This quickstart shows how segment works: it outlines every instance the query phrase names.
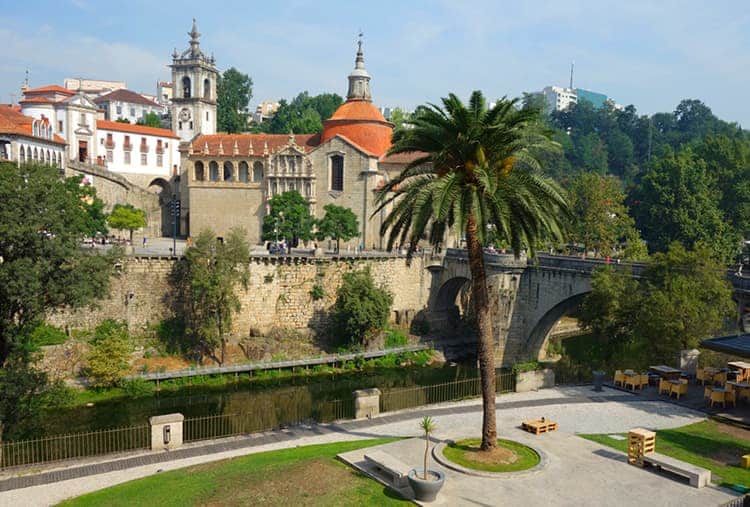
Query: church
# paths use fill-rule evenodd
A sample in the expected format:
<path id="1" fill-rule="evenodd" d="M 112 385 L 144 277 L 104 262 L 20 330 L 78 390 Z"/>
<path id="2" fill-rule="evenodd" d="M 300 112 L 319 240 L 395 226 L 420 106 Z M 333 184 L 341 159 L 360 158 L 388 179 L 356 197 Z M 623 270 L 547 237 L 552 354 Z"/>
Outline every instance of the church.
<path id="1" fill-rule="evenodd" d="M 189 48 L 181 53 L 173 52 L 171 65 L 174 90 L 172 109 L 172 130 L 180 139 L 181 166 L 179 184 L 182 205 L 181 230 L 185 235 L 196 235 L 204 229 L 211 229 L 219 236 L 224 236 L 234 226 L 246 230 L 251 243 L 260 244 L 263 218 L 269 211 L 268 201 L 274 196 L 287 191 L 297 191 L 305 198 L 314 217 L 322 218 L 325 204 L 333 204 L 351 209 L 358 218 L 360 235 L 348 245 L 379 249 L 385 246 L 379 232 L 385 213 L 374 216 L 376 192 L 387 181 L 397 175 L 412 158 L 404 155 L 387 156 L 394 125 L 386 120 L 373 103 L 370 85 L 371 77 L 365 67 L 361 39 L 358 44 L 354 69 L 349 75 L 346 100 L 324 124 L 322 134 L 234 134 L 216 133 L 216 86 L 218 74 L 214 58 L 207 56 L 200 47 L 198 30 L 194 22 L 191 30 Z"/>

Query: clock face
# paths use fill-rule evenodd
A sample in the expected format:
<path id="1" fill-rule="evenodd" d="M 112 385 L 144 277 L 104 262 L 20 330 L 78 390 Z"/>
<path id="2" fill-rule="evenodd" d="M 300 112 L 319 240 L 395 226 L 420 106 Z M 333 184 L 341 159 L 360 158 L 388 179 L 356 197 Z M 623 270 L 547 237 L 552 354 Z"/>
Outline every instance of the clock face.
<path id="1" fill-rule="evenodd" d="M 190 118 L 190 111 L 186 108 L 184 108 L 180 111 L 179 116 L 180 120 L 184 121 L 188 121 Z"/>

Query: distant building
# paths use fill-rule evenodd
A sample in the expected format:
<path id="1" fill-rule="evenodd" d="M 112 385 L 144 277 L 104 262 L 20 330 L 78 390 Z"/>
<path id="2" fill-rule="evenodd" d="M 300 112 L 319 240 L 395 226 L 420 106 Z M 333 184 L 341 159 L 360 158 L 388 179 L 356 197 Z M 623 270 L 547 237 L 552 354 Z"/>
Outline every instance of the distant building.
<path id="1" fill-rule="evenodd" d="M 547 86 L 541 91 L 550 112 L 555 111 L 566 111 L 572 104 L 576 104 L 578 100 L 577 94 L 575 89 L 559 87 L 557 86 Z"/>
<path id="2" fill-rule="evenodd" d="M 167 107 L 157 103 L 135 92 L 125 89 L 120 89 L 95 98 L 94 101 L 98 107 L 104 111 L 104 120 L 116 121 L 125 119 L 134 124 L 143 119 L 146 114 L 151 113 L 161 115 L 166 112 Z"/>
<path id="3" fill-rule="evenodd" d="M 74 78 L 64 78 L 64 88 L 74 91 L 79 91 L 91 95 L 102 95 L 117 90 L 127 88 L 126 83 L 122 81 L 96 80 L 92 79 Z"/>
<path id="4" fill-rule="evenodd" d="M 149 181 L 155 177 L 161 177 L 167 180 L 176 175 L 180 163 L 179 138 L 169 130 L 139 125 L 128 124 L 98 119 L 96 123 L 97 131 L 96 135 L 98 148 L 103 151 L 104 164 L 109 171 L 134 175 L 145 175 Z M 144 186 L 151 182 L 138 178 L 140 184 Z"/>
<path id="5" fill-rule="evenodd" d="M 259 124 L 273 117 L 276 113 L 280 105 L 278 101 L 266 100 L 257 105 L 255 112 L 252 115 L 251 119 L 253 123 Z"/>
<path id="6" fill-rule="evenodd" d="M 157 84 L 157 102 L 163 105 L 170 105 L 173 97 L 173 82 L 159 81 Z"/>
<path id="7" fill-rule="evenodd" d="M 576 92 L 578 98 L 578 102 L 585 100 L 589 102 L 596 108 L 602 108 L 606 104 L 608 99 L 607 95 L 600 93 L 592 91 L 582 89 L 578 88 Z"/>
<path id="8" fill-rule="evenodd" d="M 12 161 L 18 164 L 32 162 L 53 165 L 63 169 L 65 165 L 65 140 L 55 133 L 53 123 L 49 117 L 42 115 L 38 119 L 23 114 L 19 106 L 5 105 L 0 105 L 0 160 Z"/>

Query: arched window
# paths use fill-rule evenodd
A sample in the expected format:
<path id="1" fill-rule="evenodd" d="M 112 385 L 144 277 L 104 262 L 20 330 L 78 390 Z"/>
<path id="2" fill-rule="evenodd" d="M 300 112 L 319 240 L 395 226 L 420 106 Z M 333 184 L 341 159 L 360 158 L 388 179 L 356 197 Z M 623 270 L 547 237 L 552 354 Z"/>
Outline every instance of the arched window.
<path id="1" fill-rule="evenodd" d="M 196 161 L 194 166 L 195 174 L 195 180 L 198 181 L 204 181 L 205 179 L 204 166 L 203 162 L 199 161 Z"/>
<path id="2" fill-rule="evenodd" d="M 191 96 L 191 81 L 189 77 L 185 76 L 184 76 L 182 80 L 183 94 L 183 98 L 190 98 Z"/>
<path id="3" fill-rule="evenodd" d="M 331 169 L 330 189 L 333 191 L 344 191 L 344 180 L 343 176 L 344 164 L 344 156 L 336 154 L 330 157 Z"/>
<path id="4" fill-rule="evenodd" d="M 25 162 L 25 151 L 24 146 L 22 146 L 20 147 L 19 160 L 21 162 Z"/>
<path id="5" fill-rule="evenodd" d="M 311 197 L 311 183 L 307 182 L 305 185 L 305 192 L 307 198 Z"/>
<path id="6" fill-rule="evenodd" d="M 60 153 L 57 153 L 57 165 L 60 169 L 62 166 L 61 157 L 62 159 L 62 157 Z"/>
<path id="7" fill-rule="evenodd" d="M 46 150 L 46 164 L 50 165 L 51 159 L 50 151 L 48 150 Z"/>
<path id="8" fill-rule="evenodd" d="M 218 163 L 215 161 L 211 161 L 209 164 L 209 177 L 210 181 L 219 181 L 219 172 Z"/>
<path id="9" fill-rule="evenodd" d="M 205 79 L 203 85 L 203 95 L 204 99 L 210 99 L 211 97 L 211 90 L 210 81 L 209 79 Z"/>
<path id="10" fill-rule="evenodd" d="M 37 148 L 35 147 L 33 151 L 33 159 L 34 161 L 38 161 L 39 160 L 39 156 Z"/>
<path id="11" fill-rule="evenodd" d="M 239 165 L 239 181 L 242 182 L 248 182 L 249 176 L 249 169 L 248 165 L 246 161 L 241 161 Z"/>
<path id="12" fill-rule="evenodd" d="M 260 182 L 262 181 L 264 176 L 263 173 L 263 166 L 262 162 L 258 161 L 256 161 L 253 166 L 253 181 L 256 182 Z"/>
<path id="13" fill-rule="evenodd" d="M 38 137 L 39 135 L 39 126 L 37 121 L 33 121 L 32 124 L 32 132 L 33 136 Z"/>
<path id="14" fill-rule="evenodd" d="M 233 181 L 234 179 L 234 166 L 232 162 L 230 161 L 225 161 L 223 167 L 223 180 L 226 181 Z"/>

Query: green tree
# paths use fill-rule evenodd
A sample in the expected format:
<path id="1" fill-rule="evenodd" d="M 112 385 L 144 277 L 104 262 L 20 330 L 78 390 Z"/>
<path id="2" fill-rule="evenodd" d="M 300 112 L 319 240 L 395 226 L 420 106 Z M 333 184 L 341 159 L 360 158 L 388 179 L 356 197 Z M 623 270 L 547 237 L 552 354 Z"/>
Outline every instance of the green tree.
<path id="1" fill-rule="evenodd" d="M 30 366 L 28 358 L 21 354 L 14 354 L 6 360 L 0 371 L 0 437 L 18 437 L 23 435 L 27 426 L 38 422 L 39 414 L 45 403 L 44 395 L 50 391 L 47 375 L 42 371 Z"/>
<path id="2" fill-rule="evenodd" d="M 106 296 L 117 251 L 110 255 L 90 255 L 80 250 L 80 241 L 90 233 L 91 220 L 83 200 L 92 195 L 93 189 L 85 188 L 60 178 L 57 168 L 37 165 L 23 165 L 19 168 L 13 163 L 0 163 L 0 368 L 14 351 L 20 351 L 25 348 L 29 334 L 48 311 L 65 306 L 80 308 Z"/>
<path id="3" fill-rule="evenodd" d="M 405 111 L 400 108 L 395 108 L 391 111 L 391 115 L 389 121 L 395 125 L 394 129 L 399 129 L 403 127 L 405 123 L 408 123 L 411 117 L 411 113 Z"/>
<path id="4" fill-rule="evenodd" d="M 595 256 L 604 255 L 614 255 L 627 238 L 631 241 L 637 240 L 639 236 L 633 226 L 634 222 L 630 216 L 624 203 L 625 195 L 617 178 L 612 176 L 603 176 L 595 173 L 581 172 L 573 179 L 569 191 L 569 202 L 573 215 L 571 222 L 569 239 L 573 242 L 583 244 L 587 251 L 593 250 Z"/>
<path id="5" fill-rule="evenodd" d="M 137 124 L 152 127 L 161 128 L 161 120 L 158 114 L 152 112 L 148 112 L 139 120 L 138 120 Z"/>
<path id="6" fill-rule="evenodd" d="M 246 130 L 247 122 L 246 110 L 252 96 L 252 79 L 232 66 L 219 77 L 217 85 L 217 127 L 220 132 L 234 133 Z"/>
<path id="7" fill-rule="evenodd" d="M 342 276 L 342 285 L 338 288 L 336 301 L 331 312 L 331 318 L 333 334 L 349 344 L 367 344 L 368 339 L 374 336 L 386 326 L 393 298 L 386 290 L 375 286 L 371 273 L 367 270 L 347 273 Z"/>
<path id="8" fill-rule="evenodd" d="M 739 246 L 739 237 L 725 221 L 719 208 L 720 196 L 706 170 L 705 162 L 696 156 L 691 148 L 685 147 L 676 152 L 666 148 L 663 153 L 652 160 L 651 167 L 634 191 L 633 210 L 637 225 L 652 252 L 664 252 L 672 242 L 678 241 L 690 249 L 700 240 L 712 246 L 727 263 L 733 258 Z"/>
<path id="9" fill-rule="evenodd" d="M 264 218 L 262 229 L 262 240 L 267 241 L 273 241 L 279 239 L 284 239 L 289 247 L 296 246 L 299 240 L 311 240 L 313 227 L 315 222 L 309 210 L 309 203 L 296 191 L 288 191 L 274 196 L 269 200 L 270 212 Z"/>
<path id="10" fill-rule="evenodd" d="M 233 315 L 240 310 L 240 301 L 235 289 L 239 286 L 247 287 L 248 281 L 247 263 L 250 253 L 245 231 L 234 227 L 223 241 L 218 241 L 213 231 L 205 230 L 200 233 L 192 246 L 185 251 L 185 262 L 177 267 L 174 276 L 175 283 L 178 288 L 178 303 L 185 321 L 185 332 L 191 338 L 196 356 L 201 360 L 205 355 L 212 358 L 221 366 L 225 360 L 227 338 L 232 326 Z"/>
<path id="11" fill-rule="evenodd" d="M 70 193 L 81 193 L 81 206 L 86 213 L 87 222 L 84 228 L 84 234 L 90 237 L 94 236 L 98 233 L 104 234 L 108 234 L 107 222 L 108 216 L 105 212 L 105 203 L 97 196 L 95 188 L 91 185 L 86 185 L 82 184 L 83 176 L 76 176 L 65 179 L 65 184 Z"/>
<path id="12" fill-rule="evenodd" d="M 535 246 L 545 237 L 561 239 L 563 225 L 569 214 L 565 198 L 554 182 L 541 176 L 537 153 L 554 147 L 547 136 L 539 133 L 538 111 L 517 109 L 517 100 L 499 99 L 493 108 L 488 109 L 482 92 L 474 91 L 467 107 L 454 93 L 443 99 L 443 108 L 433 105 L 419 108 L 412 120 L 413 128 L 396 131 L 390 153 L 422 152 L 426 154 L 407 165 L 402 173 L 386 184 L 379 193 L 377 211 L 390 208 L 380 232 L 388 237 L 388 248 L 408 243 L 411 256 L 421 238 L 427 237 L 432 245 L 439 246 L 450 228 L 466 236 L 470 272 L 472 276 L 471 293 L 476 315 L 479 338 L 478 351 L 483 399 L 482 449 L 487 450 L 496 446 L 494 341 L 489 311 L 489 298 L 483 252 L 488 229 L 492 230 L 517 252 L 528 247 L 533 257 Z"/>
<path id="13" fill-rule="evenodd" d="M 338 94 L 326 93 L 315 96 L 310 96 L 307 91 L 299 93 L 290 103 L 283 99 L 279 100 L 279 107 L 273 118 L 264 123 L 261 127 L 262 131 L 269 133 L 285 134 L 290 132 L 298 134 L 309 133 L 318 133 L 322 132 L 323 121 L 331 117 L 338 107 L 344 102 Z"/>
<path id="14" fill-rule="evenodd" d="M 94 387 L 112 387 L 120 384 L 130 368 L 129 362 L 133 348 L 126 324 L 112 320 L 106 320 L 96 327 L 89 352 L 87 356 L 88 373 Z"/>
<path id="15" fill-rule="evenodd" d="M 145 227 L 147 223 L 145 211 L 137 208 L 130 204 L 116 204 L 108 218 L 108 223 L 110 227 L 120 230 L 128 230 L 131 243 L 133 238 L 133 231 Z"/>
<path id="16" fill-rule="evenodd" d="M 336 241 L 336 252 L 340 252 L 340 240 L 348 241 L 359 234 L 359 227 L 356 215 L 348 208 L 331 204 L 324 205 L 325 216 L 317 223 L 317 236 L 320 241 L 327 237 Z"/>

